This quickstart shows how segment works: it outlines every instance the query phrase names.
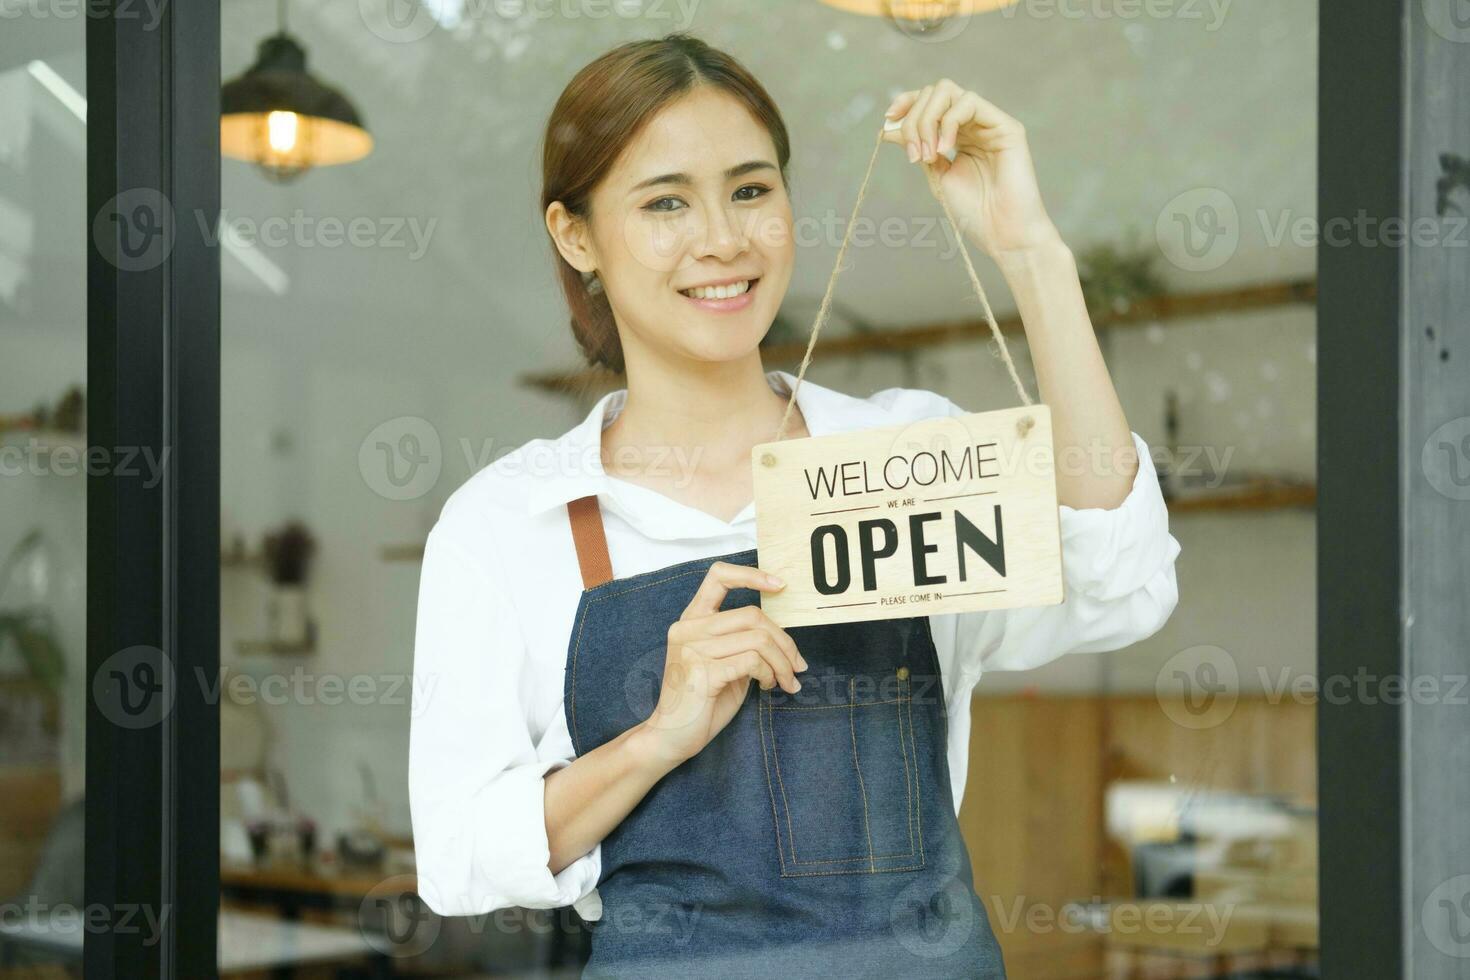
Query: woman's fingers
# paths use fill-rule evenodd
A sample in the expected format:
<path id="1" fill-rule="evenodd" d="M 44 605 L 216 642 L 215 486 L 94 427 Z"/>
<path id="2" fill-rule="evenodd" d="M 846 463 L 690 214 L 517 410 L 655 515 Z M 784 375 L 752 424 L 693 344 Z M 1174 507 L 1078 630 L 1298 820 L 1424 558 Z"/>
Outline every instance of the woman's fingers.
<path id="1" fill-rule="evenodd" d="M 794 694 L 801 686 L 788 655 L 769 632 L 759 629 L 751 629 L 738 632 L 719 635 L 697 643 L 692 646 L 698 654 L 711 660 L 738 658 L 748 652 L 756 653 L 769 667 L 783 689 Z"/>
<path id="2" fill-rule="evenodd" d="M 712 636 L 752 629 L 761 629 L 769 632 L 785 653 L 794 670 L 801 671 L 808 669 L 808 665 L 789 633 L 776 624 L 757 606 L 752 605 L 722 611 L 703 617 L 681 622 L 680 631 L 691 637 L 704 635 Z"/>
<path id="3" fill-rule="evenodd" d="M 711 668 L 723 685 L 738 681 L 743 678 L 754 678 L 762 689 L 768 690 L 776 684 L 776 675 L 768 661 L 752 650 L 727 658 L 711 661 Z"/>
<path id="4" fill-rule="evenodd" d="M 970 122 L 982 128 L 1006 131 L 1021 126 L 1016 120 L 977 93 L 965 89 L 947 77 L 921 89 L 905 92 L 896 97 L 884 115 L 890 120 L 900 120 L 899 130 L 884 132 L 884 141 L 912 145 L 910 160 L 931 162 L 940 154 L 956 146 L 960 128 Z"/>
<path id="5" fill-rule="evenodd" d="M 687 605 L 681 618 L 690 618 L 715 613 L 731 589 L 741 587 L 765 591 L 777 591 L 785 586 L 777 577 L 768 574 L 757 568 L 718 561 L 712 564 L 695 594 Z"/>

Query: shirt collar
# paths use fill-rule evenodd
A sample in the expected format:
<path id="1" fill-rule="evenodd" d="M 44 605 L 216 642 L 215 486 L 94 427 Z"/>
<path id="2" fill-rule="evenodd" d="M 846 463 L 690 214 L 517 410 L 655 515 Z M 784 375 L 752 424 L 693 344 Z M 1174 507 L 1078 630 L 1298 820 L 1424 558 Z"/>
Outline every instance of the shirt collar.
<path id="1" fill-rule="evenodd" d="M 626 402 L 627 388 L 621 388 L 603 395 L 579 424 L 554 441 L 542 444 L 542 449 L 549 452 L 548 466 L 536 480 L 527 496 L 527 514 L 536 514 L 583 496 L 598 494 L 615 495 L 629 487 L 634 492 L 648 489 L 608 478 L 601 461 L 602 430 L 614 420 Z M 795 396 L 811 437 L 877 427 L 896 421 L 889 412 L 877 404 L 830 389 L 803 378 Z M 779 369 L 766 372 L 767 382 L 780 394 L 788 394 L 795 383 L 795 376 Z"/>

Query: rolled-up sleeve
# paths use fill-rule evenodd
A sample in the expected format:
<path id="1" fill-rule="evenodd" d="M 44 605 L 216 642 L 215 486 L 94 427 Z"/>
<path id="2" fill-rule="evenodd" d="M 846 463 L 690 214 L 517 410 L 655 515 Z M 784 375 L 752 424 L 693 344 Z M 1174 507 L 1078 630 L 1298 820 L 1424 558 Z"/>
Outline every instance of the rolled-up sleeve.
<path id="1" fill-rule="evenodd" d="M 409 755 L 409 791 L 419 893 L 429 908 L 441 915 L 475 915 L 507 907 L 550 908 L 573 904 L 593 891 L 600 872 L 600 845 L 553 876 L 549 868 L 549 847 L 545 821 L 543 776 L 573 761 L 569 746 L 546 733 L 534 734 L 526 708 L 535 672 L 529 669 L 523 634 L 492 555 L 481 558 L 462 542 L 446 511 L 427 538 L 418 595 Z"/>
<path id="2" fill-rule="evenodd" d="M 1050 606 L 960 614 L 957 621 L 957 651 L 967 674 L 975 681 L 985 670 L 1024 670 L 1036 668 L 1071 652 L 1111 652 L 1157 633 L 1172 613 L 1178 601 L 1175 561 L 1181 546 L 1168 530 L 1168 514 L 1148 447 L 1138 433 L 1131 433 L 1138 456 L 1138 468 L 1130 492 L 1118 507 L 1109 509 L 1059 506 L 1064 602 Z"/>

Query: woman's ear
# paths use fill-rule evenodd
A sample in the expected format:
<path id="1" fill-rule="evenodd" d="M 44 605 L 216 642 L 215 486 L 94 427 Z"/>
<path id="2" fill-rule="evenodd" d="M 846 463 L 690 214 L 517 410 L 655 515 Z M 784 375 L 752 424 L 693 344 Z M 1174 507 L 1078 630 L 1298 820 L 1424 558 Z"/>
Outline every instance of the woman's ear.
<path id="1" fill-rule="evenodd" d="M 557 249 L 563 258 L 578 271 L 585 273 L 595 271 L 597 263 L 590 241 L 589 230 L 585 221 L 570 213 L 561 201 L 554 201 L 547 207 L 545 218 L 547 229 Z"/>

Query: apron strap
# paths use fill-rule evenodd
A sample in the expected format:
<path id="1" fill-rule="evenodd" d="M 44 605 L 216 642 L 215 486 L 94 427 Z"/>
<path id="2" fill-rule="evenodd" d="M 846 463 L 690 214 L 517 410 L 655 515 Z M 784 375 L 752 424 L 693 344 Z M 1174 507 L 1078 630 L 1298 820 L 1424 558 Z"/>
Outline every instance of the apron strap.
<path id="1" fill-rule="evenodd" d="M 599 504 L 595 494 L 568 501 L 567 506 L 573 539 L 585 589 L 591 589 L 610 580 L 613 576 Z"/>

